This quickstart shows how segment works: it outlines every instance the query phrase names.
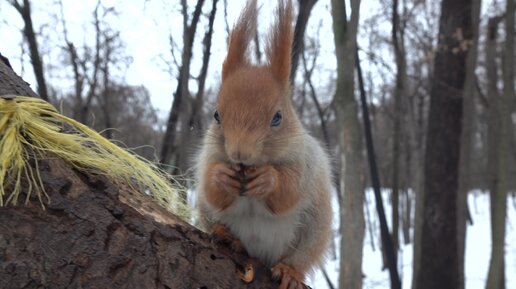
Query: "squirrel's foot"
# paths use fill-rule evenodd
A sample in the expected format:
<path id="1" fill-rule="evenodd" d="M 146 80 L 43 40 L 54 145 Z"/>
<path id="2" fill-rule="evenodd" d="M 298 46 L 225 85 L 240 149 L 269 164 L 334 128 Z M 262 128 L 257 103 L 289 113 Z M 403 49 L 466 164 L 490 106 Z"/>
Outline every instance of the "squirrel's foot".
<path id="1" fill-rule="evenodd" d="M 280 282 L 278 289 L 306 289 L 310 287 L 306 286 L 303 281 L 304 279 L 304 275 L 296 270 L 290 266 L 283 263 L 278 263 L 271 268 L 272 277 Z"/>
<path id="2" fill-rule="evenodd" d="M 211 237 L 214 242 L 222 244 L 230 247 L 234 252 L 241 253 L 247 253 L 241 241 L 232 234 L 227 227 L 221 224 L 213 224 L 211 231 Z"/>

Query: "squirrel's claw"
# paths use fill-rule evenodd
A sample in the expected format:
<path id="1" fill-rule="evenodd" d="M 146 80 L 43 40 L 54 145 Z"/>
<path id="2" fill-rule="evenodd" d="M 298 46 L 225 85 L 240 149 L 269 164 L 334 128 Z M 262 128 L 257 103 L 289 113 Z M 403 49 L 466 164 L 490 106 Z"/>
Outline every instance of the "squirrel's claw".
<path id="1" fill-rule="evenodd" d="M 273 280 L 275 280 L 280 283 L 278 289 L 308 289 L 309 287 L 303 283 L 304 278 L 303 274 L 300 273 L 296 270 L 290 266 L 283 263 L 278 263 L 272 267 L 271 271 Z"/>
<path id="2" fill-rule="evenodd" d="M 237 274 L 239 275 L 240 279 L 246 283 L 251 283 L 254 279 L 254 268 L 252 264 L 250 263 L 249 263 L 245 265 L 244 272 L 242 272 L 238 271 Z"/>

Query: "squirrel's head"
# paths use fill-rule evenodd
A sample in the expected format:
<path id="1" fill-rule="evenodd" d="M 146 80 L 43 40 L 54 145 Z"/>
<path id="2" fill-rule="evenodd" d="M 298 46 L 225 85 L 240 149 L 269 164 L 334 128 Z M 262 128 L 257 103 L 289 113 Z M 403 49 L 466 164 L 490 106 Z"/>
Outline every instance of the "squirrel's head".
<path id="1" fill-rule="evenodd" d="M 222 67 L 222 81 L 214 114 L 214 129 L 219 131 L 219 135 L 224 146 L 224 151 L 231 162 L 247 165 L 257 165 L 277 159 L 287 152 L 294 136 L 298 135 L 301 126 L 293 108 L 290 96 L 290 84 L 289 80 L 291 65 L 292 33 L 291 21 L 292 17 L 292 5 L 291 0 L 280 0 L 276 16 L 276 22 L 272 27 L 268 38 L 267 49 L 267 63 L 263 65 L 252 65 L 246 55 L 247 49 L 256 32 L 256 19 L 257 15 L 256 0 L 251 0 L 244 9 L 230 36 L 228 53 Z"/>

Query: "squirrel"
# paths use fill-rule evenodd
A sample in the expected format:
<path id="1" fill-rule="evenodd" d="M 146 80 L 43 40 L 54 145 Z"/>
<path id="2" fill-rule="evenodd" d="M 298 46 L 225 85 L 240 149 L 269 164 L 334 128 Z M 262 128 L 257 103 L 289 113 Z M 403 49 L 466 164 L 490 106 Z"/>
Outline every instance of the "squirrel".
<path id="1" fill-rule="evenodd" d="M 331 171 L 327 154 L 318 141 L 304 129 L 292 105 L 290 82 L 292 39 L 292 1 L 279 0 L 276 17 L 269 36 L 267 51 L 268 63 L 263 65 L 251 64 L 246 55 L 246 51 L 255 33 L 257 12 L 256 0 L 252 0 L 247 3 L 230 35 L 228 52 L 222 67 L 221 84 L 212 121 L 203 139 L 201 150 L 197 157 L 196 177 L 197 181 L 197 205 L 204 225 L 214 233 L 222 234 L 226 231 L 237 238 L 248 254 L 271 267 L 272 276 L 281 282 L 279 288 L 305 288 L 304 277 L 322 262 L 331 236 L 332 207 L 330 194 L 332 190 Z"/>

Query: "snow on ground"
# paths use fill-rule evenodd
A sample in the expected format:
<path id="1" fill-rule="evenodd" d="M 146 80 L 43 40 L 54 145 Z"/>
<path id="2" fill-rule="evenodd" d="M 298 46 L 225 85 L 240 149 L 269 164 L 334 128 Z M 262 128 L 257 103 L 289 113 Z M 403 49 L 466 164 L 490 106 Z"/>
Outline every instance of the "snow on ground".
<path id="1" fill-rule="evenodd" d="M 491 246 L 491 237 L 489 206 L 489 195 L 479 191 L 474 191 L 467 197 L 474 224 L 467 227 L 465 271 L 466 279 L 466 289 L 484 289 L 489 265 Z M 366 234 L 364 242 L 363 272 L 364 276 L 363 283 L 363 289 L 371 289 L 390 288 L 389 274 L 387 270 L 382 271 L 382 259 L 379 247 L 380 242 L 379 235 L 379 222 L 377 216 L 372 189 L 365 192 L 369 208 L 365 208 L 365 215 L 369 209 L 370 222 L 373 228 L 374 234 L 371 240 L 368 222 L 366 220 Z M 505 258 L 506 264 L 506 288 L 516 288 L 516 197 L 510 196 L 507 203 L 507 214 Z M 402 246 L 398 256 L 399 262 L 398 266 L 403 288 L 407 289 L 411 288 L 412 276 L 412 244 Z M 338 288 L 338 280 L 339 264 L 338 259 L 330 260 L 324 266 L 334 286 Z M 308 283 L 313 289 L 320 289 L 329 288 L 321 271 L 317 271 Z M 384 191 L 383 196 L 386 215 L 390 216 L 391 211 L 388 191 Z M 334 228 L 338 229 L 338 215 L 334 213 Z M 335 238 L 337 258 L 338 258 L 338 247 L 340 243 L 340 237 Z M 374 242 L 374 249 L 370 242 Z M 335 212 L 337 207 L 335 203 L 334 208 Z"/>

